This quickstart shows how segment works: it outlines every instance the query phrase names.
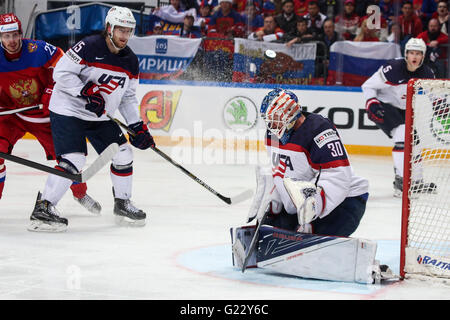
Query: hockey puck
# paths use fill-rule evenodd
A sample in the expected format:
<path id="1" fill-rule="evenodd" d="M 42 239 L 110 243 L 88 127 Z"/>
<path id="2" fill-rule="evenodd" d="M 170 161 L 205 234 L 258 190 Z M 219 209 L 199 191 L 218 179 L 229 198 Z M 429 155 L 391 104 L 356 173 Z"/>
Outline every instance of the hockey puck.
<path id="1" fill-rule="evenodd" d="M 269 49 L 264 52 L 264 57 L 268 59 L 275 59 L 277 55 L 275 51 Z"/>

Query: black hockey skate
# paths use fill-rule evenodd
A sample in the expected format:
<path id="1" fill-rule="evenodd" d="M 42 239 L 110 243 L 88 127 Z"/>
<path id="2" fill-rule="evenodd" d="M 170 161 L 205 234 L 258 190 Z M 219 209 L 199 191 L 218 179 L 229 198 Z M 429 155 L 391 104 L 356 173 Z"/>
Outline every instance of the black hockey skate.
<path id="1" fill-rule="evenodd" d="M 403 178 L 397 175 L 395 175 L 395 179 L 393 183 L 394 191 L 394 197 L 400 198 L 402 197 L 403 189 Z"/>
<path id="2" fill-rule="evenodd" d="M 100 203 L 98 202 L 87 194 L 85 194 L 85 196 L 81 198 L 78 198 L 74 196 L 74 200 L 76 201 L 82 206 L 90 212 L 96 215 L 100 215 L 102 209 Z"/>
<path id="3" fill-rule="evenodd" d="M 114 209 L 115 221 L 117 225 L 124 226 L 144 226 L 146 222 L 146 213 L 140 209 L 136 208 L 129 199 L 124 199 L 114 198 Z"/>
<path id="4" fill-rule="evenodd" d="M 39 232 L 62 232 L 67 230 L 68 223 L 67 219 L 59 216 L 59 214 L 54 205 L 52 205 L 49 201 L 45 200 L 41 200 L 41 194 L 39 191 L 37 198 L 35 206 L 30 218 L 30 224 L 28 228 L 26 228 L 30 231 Z"/>

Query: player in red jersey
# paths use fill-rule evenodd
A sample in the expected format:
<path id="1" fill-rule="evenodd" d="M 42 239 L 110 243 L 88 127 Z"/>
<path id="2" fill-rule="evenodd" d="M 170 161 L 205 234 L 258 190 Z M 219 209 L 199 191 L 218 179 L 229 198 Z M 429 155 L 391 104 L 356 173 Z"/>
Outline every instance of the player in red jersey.
<path id="1" fill-rule="evenodd" d="M 0 109 L 15 109 L 42 104 L 42 108 L 6 115 L 0 117 L 0 152 L 11 153 L 14 146 L 27 132 L 35 136 L 44 149 L 48 160 L 56 160 L 50 124 L 48 106 L 53 86 L 53 69 L 60 57 L 64 54 L 61 49 L 43 41 L 37 40 L 23 39 L 21 23 L 17 16 L 12 13 L 0 15 L 0 35 L 1 39 L 0 58 Z M 99 214 L 101 210 L 101 205 L 86 193 L 87 187 L 85 183 L 73 183 L 71 187 L 75 200 L 92 213 Z M 4 159 L 0 159 L 0 198 L 1 198 L 5 182 L 6 170 Z"/>

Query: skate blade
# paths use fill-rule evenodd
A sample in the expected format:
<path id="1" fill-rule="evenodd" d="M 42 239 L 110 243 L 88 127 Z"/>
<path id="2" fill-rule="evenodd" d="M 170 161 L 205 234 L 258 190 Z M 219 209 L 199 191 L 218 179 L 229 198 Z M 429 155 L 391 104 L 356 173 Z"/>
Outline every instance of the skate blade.
<path id="1" fill-rule="evenodd" d="M 126 227 L 141 227 L 145 226 L 146 222 L 146 219 L 136 220 L 131 219 L 123 216 L 115 215 L 115 224 L 119 226 Z"/>
<path id="2" fill-rule="evenodd" d="M 53 224 L 43 222 L 41 221 L 33 220 L 33 222 L 32 220 L 27 228 L 28 231 L 35 232 L 41 232 L 54 233 L 65 232 L 67 229 L 67 225 L 60 223 L 51 223 Z"/>
<path id="3" fill-rule="evenodd" d="M 399 190 L 395 189 L 393 195 L 395 198 L 402 198 L 403 192 Z"/>
<path id="4" fill-rule="evenodd" d="M 98 206 L 87 206 L 83 204 L 80 200 L 75 197 L 73 197 L 76 202 L 90 213 L 96 216 L 100 216 L 101 215 L 101 211 L 102 209 L 100 205 Z"/>

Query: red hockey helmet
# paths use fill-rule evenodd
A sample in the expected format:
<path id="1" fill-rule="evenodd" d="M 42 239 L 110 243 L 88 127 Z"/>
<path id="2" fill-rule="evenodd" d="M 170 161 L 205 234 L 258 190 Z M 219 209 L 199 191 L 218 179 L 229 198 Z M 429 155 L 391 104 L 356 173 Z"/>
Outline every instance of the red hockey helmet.
<path id="1" fill-rule="evenodd" d="M 21 23 L 17 16 L 15 14 L 11 13 L 6 13 L 8 14 L 1 14 L 0 17 L 0 33 L 7 32 L 15 31 L 19 31 L 22 35 L 22 28 Z"/>

